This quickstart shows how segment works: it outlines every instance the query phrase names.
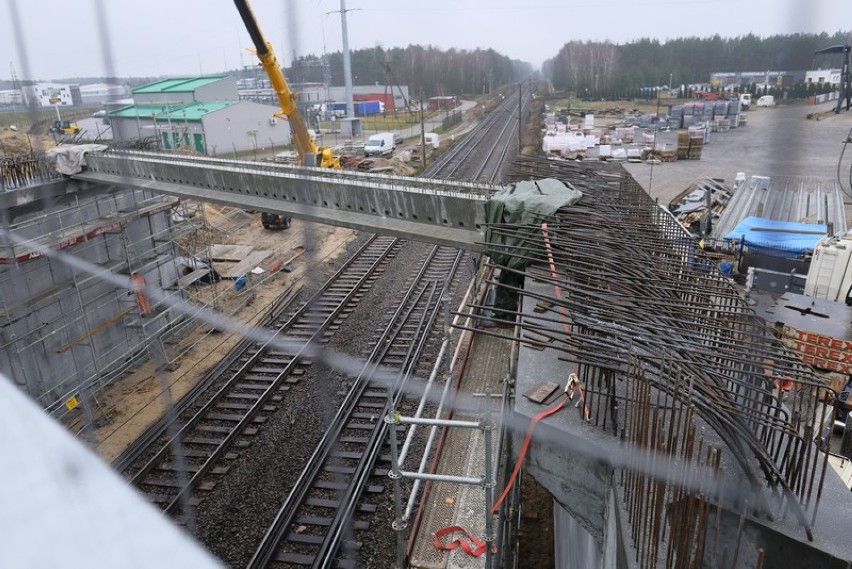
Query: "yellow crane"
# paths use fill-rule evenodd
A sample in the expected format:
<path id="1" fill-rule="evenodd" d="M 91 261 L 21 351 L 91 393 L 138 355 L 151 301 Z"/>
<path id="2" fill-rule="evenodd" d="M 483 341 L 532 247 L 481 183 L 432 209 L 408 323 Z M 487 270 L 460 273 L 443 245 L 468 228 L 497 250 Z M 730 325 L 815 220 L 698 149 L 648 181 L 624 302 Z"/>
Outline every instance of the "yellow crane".
<path id="1" fill-rule="evenodd" d="M 247 0 L 233 0 L 255 47 L 255 51 L 268 77 L 277 96 L 281 111 L 274 116 L 281 118 L 286 118 L 290 124 L 292 137 L 298 153 L 300 163 L 307 166 L 316 166 L 334 168 L 341 168 L 340 157 L 334 155 L 331 148 L 317 146 L 310 136 L 303 117 L 297 106 L 295 93 L 290 89 L 271 45 L 265 38 Z"/>

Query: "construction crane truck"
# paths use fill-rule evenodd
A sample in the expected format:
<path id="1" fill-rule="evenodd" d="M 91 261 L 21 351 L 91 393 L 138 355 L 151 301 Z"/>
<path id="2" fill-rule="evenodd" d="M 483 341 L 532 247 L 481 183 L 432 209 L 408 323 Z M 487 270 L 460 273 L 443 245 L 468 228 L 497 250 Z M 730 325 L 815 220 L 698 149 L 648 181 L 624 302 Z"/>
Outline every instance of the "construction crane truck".
<path id="1" fill-rule="evenodd" d="M 317 146 L 310 134 L 303 117 L 297 106 L 296 96 L 287 83 L 271 44 L 266 39 L 247 0 L 233 0 L 255 48 L 255 52 L 271 83 L 279 102 L 280 112 L 273 114 L 279 118 L 284 118 L 289 121 L 293 141 L 297 151 L 300 164 L 307 166 L 314 166 L 330 168 L 341 168 L 340 157 L 335 156 L 330 148 Z M 268 229 L 289 227 L 291 221 L 289 216 L 264 211 L 260 216 L 263 227 Z"/>
<path id="2" fill-rule="evenodd" d="M 255 52 L 277 96 L 281 111 L 273 115 L 279 118 L 285 118 L 289 121 L 292 138 L 298 154 L 299 161 L 302 165 L 329 168 L 341 168 L 340 157 L 334 155 L 331 148 L 316 145 L 310 134 L 303 117 L 297 106 L 296 95 L 289 87 L 271 44 L 266 40 L 247 0 L 233 0 L 255 47 Z M 267 228 L 290 227 L 290 217 L 266 212 L 261 214 L 263 226 Z"/>

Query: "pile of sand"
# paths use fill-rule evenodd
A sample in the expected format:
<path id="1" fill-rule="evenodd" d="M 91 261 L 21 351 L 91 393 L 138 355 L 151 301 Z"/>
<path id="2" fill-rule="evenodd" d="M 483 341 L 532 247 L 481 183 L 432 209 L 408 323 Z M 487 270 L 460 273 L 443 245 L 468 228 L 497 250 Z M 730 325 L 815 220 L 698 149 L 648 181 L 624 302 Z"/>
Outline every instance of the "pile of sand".
<path id="1" fill-rule="evenodd" d="M 403 162 L 395 158 L 375 158 L 370 165 L 370 170 L 384 170 L 390 167 L 395 174 L 408 176 L 413 175 L 416 171 L 416 169 L 410 165 Z"/>
<path id="2" fill-rule="evenodd" d="M 49 148 L 56 146 L 55 140 L 47 136 L 31 135 L 9 127 L 2 127 L 0 130 L 0 156 L 14 156 L 26 154 L 33 152 L 39 153 Z"/>

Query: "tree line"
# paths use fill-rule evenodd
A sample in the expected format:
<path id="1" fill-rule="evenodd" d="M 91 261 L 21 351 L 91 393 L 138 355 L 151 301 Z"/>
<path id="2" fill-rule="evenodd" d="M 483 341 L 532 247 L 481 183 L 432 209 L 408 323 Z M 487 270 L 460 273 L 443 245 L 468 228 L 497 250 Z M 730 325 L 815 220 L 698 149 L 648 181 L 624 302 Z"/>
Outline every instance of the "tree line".
<path id="1" fill-rule="evenodd" d="M 492 49 L 460 50 L 454 49 L 442 50 L 432 46 L 410 45 L 403 48 L 385 49 L 381 47 L 353 50 L 350 55 L 353 83 L 357 85 L 408 85 L 411 98 L 419 99 L 421 92 L 424 97 L 457 95 L 474 95 L 488 93 L 492 88 L 526 79 L 532 74 L 531 64 L 508 58 Z M 329 69 L 332 85 L 344 85 L 342 52 L 336 52 L 326 56 L 325 64 L 319 56 L 311 55 L 298 57 L 284 72 L 289 81 L 294 83 L 323 82 L 325 65 Z"/>
<path id="2" fill-rule="evenodd" d="M 677 86 L 709 82 L 713 72 L 778 71 L 801 71 L 819 68 L 841 68 L 842 55 L 815 55 L 815 51 L 831 46 L 850 43 L 850 32 L 839 31 L 835 33 L 775 35 L 764 38 L 751 34 L 733 38 L 722 38 L 719 34 L 706 38 L 690 37 L 664 41 L 646 38 L 620 45 L 609 42 L 573 41 L 565 44 L 555 57 L 544 63 L 543 72 L 558 90 L 573 91 L 580 95 L 614 95 L 631 93 L 644 88 L 666 85 Z"/>

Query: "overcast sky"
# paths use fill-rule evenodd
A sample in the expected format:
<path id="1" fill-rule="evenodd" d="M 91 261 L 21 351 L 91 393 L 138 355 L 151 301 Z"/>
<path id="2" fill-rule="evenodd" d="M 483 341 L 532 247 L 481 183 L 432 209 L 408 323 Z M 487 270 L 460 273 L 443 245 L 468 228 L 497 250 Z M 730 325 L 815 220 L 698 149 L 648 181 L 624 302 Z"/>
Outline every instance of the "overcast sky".
<path id="1" fill-rule="evenodd" d="M 609 40 L 622 44 L 641 37 L 666 38 L 719 35 L 731 37 L 751 32 L 763 36 L 782 33 L 835 31 L 852 27 L 852 4 L 845 0 L 346 0 L 349 19 L 349 42 L 352 49 L 377 46 L 402 47 L 413 43 L 443 48 L 492 48 L 514 59 L 526 60 L 537 67 L 570 40 Z M 216 72 L 254 62 L 254 56 L 243 51 L 251 44 L 231 0 L 104 0 L 114 75 L 123 76 L 191 75 Z M 106 65 L 93 0 L 16 0 L 31 78 L 40 79 L 106 75 Z M 253 0 L 252 5 L 264 31 L 280 56 L 289 65 L 294 45 L 299 54 L 339 51 L 342 47 L 340 13 L 340 0 Z M 21 79 L 27 72 L 13 32 L 12 0 L 5 0 L 0 20 L 0 78 L 10 78 L 10 61 Z"/>

